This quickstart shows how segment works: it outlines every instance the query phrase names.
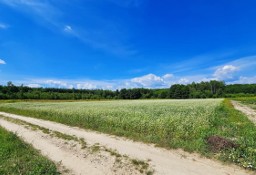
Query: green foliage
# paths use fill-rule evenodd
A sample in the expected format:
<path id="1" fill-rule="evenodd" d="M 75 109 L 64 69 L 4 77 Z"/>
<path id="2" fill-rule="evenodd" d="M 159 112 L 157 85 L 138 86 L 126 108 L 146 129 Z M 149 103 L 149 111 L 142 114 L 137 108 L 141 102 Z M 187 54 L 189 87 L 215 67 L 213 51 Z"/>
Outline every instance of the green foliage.
<path id="1" fill-rule="evenodd" d="M 0 174 L 6 174 L 35 175 L 55 175 L 59 174 L 56 169 L 55 165 L 51 162 L 45 158 L 43 157 L 36 151 L 31 147 L 23 142 L 15 135 L 8 132 L 2 128 L 0 126 Z"/>
<path id="2" fill-rule="evenodd" d="M 208 82 L 193 83 L 186 85 L 174 84 L 168 89 L 147 89 L 143 88 L 123 89 L 114 91 L 97 89 L 92 90 L 84 89 L 69 89 L 47 88 L 32 88 L 21 85 L 22 86 L 15 86 L 12 82 L 8 82 L 7 86 L 0 86 L 0 99 L 32 99 L 71 100 L 77 100 L 84 99 L 89 100 L 94 99 L 98 100 L 103 99 L 148 99 L 152 98 L 157 99 L 157 98 L 161 99 L 172 98 L 176 99 L 199 98 L 208 98 L 231 97 L 252 96 L 256 96 L 256 84 L 230 85 L 225 85 L 225 82 L 213 80 Z"/>
<path id="3" fill-rule="evenodd" d="M 214 80 L 207 82 L 194 83 L 187 85 L 189 88 L 190 94 L 190 98 L 212 98 L 223 97 L 224 95 L 225 87 L 225 83 L 221 81 L 217 81 Z"/>
<path id="4" fill-rule="evenodd" d="M 231 85 L 227 85 L 225 92 L 228 94 L 256 94 L 256 84 L 235 84 Z"/>
<path id="5" fill-rule="evenodd" d="M 176 84 L 171 86 L 169 94 L 170 98 L 177 99 L 185 99 L 189 98 L 189 87 L 185 85 Z"/>

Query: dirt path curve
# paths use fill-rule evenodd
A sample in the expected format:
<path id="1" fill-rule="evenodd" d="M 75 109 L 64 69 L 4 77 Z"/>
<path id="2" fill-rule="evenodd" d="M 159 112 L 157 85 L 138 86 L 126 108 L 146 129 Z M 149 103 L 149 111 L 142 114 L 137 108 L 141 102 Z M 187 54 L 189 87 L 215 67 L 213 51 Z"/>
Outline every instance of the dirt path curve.
<path id="1" fill-rule="evenodd" d="M 167 175 L 209 175 L 241 175 L 256 174 L 251 172 L 250 173 L 238 167 L 231 165 L 224 165 L 220 162 L 203 158 L 196 154 L 190 154 L 180 150 L 168 150 L 141 143 L 135 142 L 125 139 L 96 132 L 90 131 L 68 126 L 61 124 L 49 121 L 21 116 L 17 115 L 0 112 L 0 115 L 11 118 L 22 120 L 32 124 L 47 128 L 52 130 L 71 135 L 74 135 L 79 138 L 84 138 L 87 143 L 93 144 L 98 143 L 108 148 L 117 150 L 120 154 L 129 156 L 129 157 L 142 160 L 150 160 L 150 164 L 152 164 L 156 174 Z M 23 132 L 18 129 L 12 129 L 12 126 L 6 126 L 1 119 L 0 124 L 1 125 L 9 130 L 16 130 L 17 133 Z M 79 160 L 74 161 L 69 159 L 69 157 L 63 157 L 63 161 L 65 160 L 79 164 Z M 47 149 L 51 150 L 50 146 L 45 149 L 43 145 L 40 149 L 41 150 Z M 101 173 L 95 173 L 98 174 L 103 174 Z"/>
<path id="2" fill-rule="evenodd" d="M 253 108 L 252 110 L 251 108 L 236 101 L 231 101 L 235 109 L 239 110 L 240 111 L 246 115 L 247 115 L 250 120 L 255 124 L 256 124 L 256 112 Z"/>

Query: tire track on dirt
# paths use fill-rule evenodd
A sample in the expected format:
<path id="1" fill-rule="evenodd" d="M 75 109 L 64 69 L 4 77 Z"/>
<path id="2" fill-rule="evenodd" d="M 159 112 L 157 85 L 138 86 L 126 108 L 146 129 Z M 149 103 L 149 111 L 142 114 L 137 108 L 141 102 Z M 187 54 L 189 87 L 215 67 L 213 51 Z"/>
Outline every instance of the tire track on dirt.
<path id="1" fill-rule="evenodd" d="M 245 105 L 243 105 L 240 103 L 236 101 L 231 101 L 231 102 L 235 109 L 239 110 L 240 111 L 246 115 L 255 125 L 256 123 L 256 111 Z"/>

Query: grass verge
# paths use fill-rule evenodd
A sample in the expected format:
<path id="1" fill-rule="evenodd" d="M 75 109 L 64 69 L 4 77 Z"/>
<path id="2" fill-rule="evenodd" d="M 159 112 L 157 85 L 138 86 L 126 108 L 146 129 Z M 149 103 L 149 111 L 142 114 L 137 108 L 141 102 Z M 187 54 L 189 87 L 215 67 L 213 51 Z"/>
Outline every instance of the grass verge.
<path id="1" fill-rule="evenodd" d="M 220 150 L 216 153 L 214 153 L 214 156 L 219 159 L 228 162 L 233 162 L 247 169 L 256 170 L 256 127 L 245 115 L 238 111 L 234 109 L 231 103 L 228 99 L 225 99 L 220 107 L 216 108 L 216 114 L 211 123 L 212 125 L 208 132 L 207 136 L 217 135 L 232 141 L 237 146 L 234 148 Z"/>
<path id="2" fill-rule="evenodd" d="M 6 130 L 0 127 L 0 174 L 8 174 L 31 175 L 58 175 L 57 169 L 54 163 L 51 162 L 47 159 L 39 154 L 39 152 L 35 150 L 29 145 L 20 140 L 16 135 L 6 131 Z"/>

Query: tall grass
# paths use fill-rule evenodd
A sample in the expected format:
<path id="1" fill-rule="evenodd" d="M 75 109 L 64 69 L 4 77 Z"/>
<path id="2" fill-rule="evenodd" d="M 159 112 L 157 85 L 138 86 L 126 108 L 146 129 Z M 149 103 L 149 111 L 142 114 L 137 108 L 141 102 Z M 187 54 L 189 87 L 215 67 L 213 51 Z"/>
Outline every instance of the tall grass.
<path id="1" fill-rule="evenodd" d="M 0 126 L 0 174 L 3 175 L 12 175 L 16 174 L 23 175 L 55 175 L 59 174 L 56 169 L 55 165 L 51 162 L 45 158 L 40 155 L 40 154 L 27 144 L 26 144 L 20 140 L 17 136 L 13 134 L 8 132 L 2 128 Z"/>

